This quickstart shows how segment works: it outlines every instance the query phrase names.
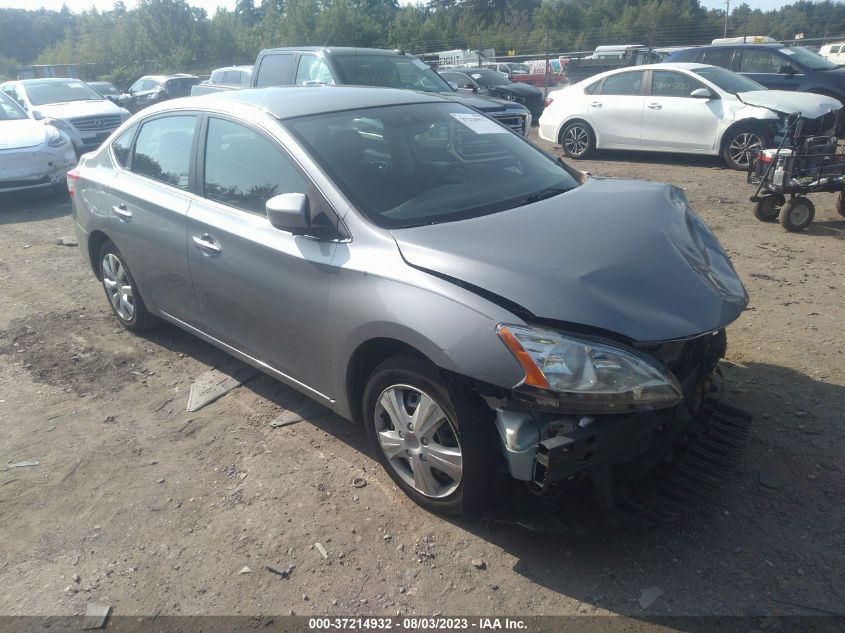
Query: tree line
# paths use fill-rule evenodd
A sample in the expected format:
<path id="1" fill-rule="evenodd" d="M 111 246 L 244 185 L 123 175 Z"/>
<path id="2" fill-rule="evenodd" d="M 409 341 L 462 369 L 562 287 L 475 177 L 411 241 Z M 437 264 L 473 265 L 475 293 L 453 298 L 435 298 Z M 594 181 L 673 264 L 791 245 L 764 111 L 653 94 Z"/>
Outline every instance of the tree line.
<path id="1" fill-rule="evenodd" d="M 238 0 L 234 11 L 219 10 L 210 17 L 205 10 L 192 7 L 184 0 L 140 0 L 132 10 L 119 0 L 110 11 L 90 10 L 75 14 L 64 7 L 61 11 L 0 9 L 0 77 L 14 77 L 18 65 L 30 63 L 78 63 L 86 79 L 107 79 L 124 88 L 141 74 L 183 72 L 206 74 L 215 66 L 251 63 L 260 49 L 272 46 L 323 45 L 399 48 L 416 54 L 456 48 L 495 48 L 498 54 L 542 54 L 546 49 L 553 52 L 590 50 L 601 44 L 639 43 L 657 46 L 707 43 L 725 32 L 725 11 L 703 8 L 697 0 L 431 0 L 424 4 L 399 5 L 396 0 Z M 765 35 L 789 40 L 802 31 L 806 37 L 835 37 L 845 33 L 845 3 L 799 1 L 774 11 L 752 10 L 742 3 L 727 18 L 728 35 Z"/>

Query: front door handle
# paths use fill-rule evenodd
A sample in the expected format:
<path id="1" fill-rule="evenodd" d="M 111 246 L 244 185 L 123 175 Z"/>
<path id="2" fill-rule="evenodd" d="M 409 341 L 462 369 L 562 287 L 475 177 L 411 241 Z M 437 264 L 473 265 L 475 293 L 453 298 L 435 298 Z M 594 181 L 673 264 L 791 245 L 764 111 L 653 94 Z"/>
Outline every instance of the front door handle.
<path id="1" fill-rule="evenodd" d="M 126 204 L 122 203 L 121 204 L 112 206 L 112 211 L 117 215 L 119 219 L 123 220 L 127 220 L 132 218 L 133 216 L 132 212 L 127 209 Z"/>
<path id="2" fill-rule="evenodd" d="M 658 103 L 652 103 L 647 105 L 648 108 L 655 110 L 660 110 L 662 109 L 662 105 Z"/>
<path id="3" fill-rule="evenodd" d="M 202 236 L 193 236 L 193 242 L 197 247 L 211 253 L 218 254 L 222 253 L 222 250 L 206 232 Z"/>
<path id="4" fill-rule="evenodd" d="M 600 108 L 602 107 L 602 103 L 600 102 L 593 102 L 589 104 L 591 107 Z"/>

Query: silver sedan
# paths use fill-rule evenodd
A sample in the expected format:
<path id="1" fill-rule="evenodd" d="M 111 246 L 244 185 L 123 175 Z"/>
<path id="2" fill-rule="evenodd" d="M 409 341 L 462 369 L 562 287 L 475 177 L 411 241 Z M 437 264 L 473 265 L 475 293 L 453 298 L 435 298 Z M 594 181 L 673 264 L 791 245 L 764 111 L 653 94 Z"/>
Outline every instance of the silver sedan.
<path id="1" fill-rule="evenodd" d="M 612 503 L 614 477 L 605 476 L 655 449 L 651 438 L 670 438 L 709 416 L 702 399 L 725 347 L 725 327 L 743 311 L 748 298 L 725 253 L 678 189 L 661 184 L 593 179 L 562 164 L 495 121 L 470 108 L 435 95 L 387 89 L 324 86 L 236 91 L 167 102 L 137 114 L 67 176 L 81 249 L 100 281 L 117 320 L 135 332 L 167 320 L 296 388 L 346 418 L 362 422 L 378 456 L 395 483 L 422 506 L 443 513 L 473 513 L 486 506 L 508 475 L 543 493 L 590 475 L 604 504 Z"/>

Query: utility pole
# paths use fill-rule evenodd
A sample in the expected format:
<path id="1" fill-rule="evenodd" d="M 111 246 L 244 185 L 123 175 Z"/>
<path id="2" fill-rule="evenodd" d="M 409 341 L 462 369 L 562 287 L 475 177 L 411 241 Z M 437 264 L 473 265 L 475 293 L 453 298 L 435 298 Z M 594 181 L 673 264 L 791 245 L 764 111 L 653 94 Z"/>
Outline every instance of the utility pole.
<path id="1" fill-rule="evenodd" d="M 726 9 L 725 14 L 724 37 L 727 37 L 728 21 L 730 9 L 730 0 L 725 0 Z"/>

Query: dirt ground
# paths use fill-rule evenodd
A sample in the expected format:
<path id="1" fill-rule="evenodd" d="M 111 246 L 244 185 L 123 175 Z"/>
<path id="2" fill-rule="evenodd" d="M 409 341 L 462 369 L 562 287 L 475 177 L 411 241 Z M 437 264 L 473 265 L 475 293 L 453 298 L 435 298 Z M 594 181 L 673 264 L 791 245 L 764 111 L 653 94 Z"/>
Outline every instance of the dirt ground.
<path id="1" fill-rule="evenodd" d="M 614 153 L 578 165 L 596 175 L 667 181 L 681 186 L 728 250 L 751 296 L 750 308 L 729 330 L 726 401 L 755 415 L 744 464 L 715 502 L 679 524 L 653 529 L 622 527 L 580 503 L 561 502 L 562 521 L 585 534 L 565 533 L 539 522 L 531 529 L 515 524 L 515 515 L 471 522 L 447 520 L 422 511 L 404 496 L 375 462 L 358 427 L 330 415 L 275 430 L 270 424 L 296 395 L 263 374 L 194 414 L 184 412 L 192 379 L 225 358 L 223 353 L 168 325 L 144 338 L 124 332 L 112 317 L 100 287 L 75 246 L 56 245 L 57 238 L 73 235 L 69 201 L 45 193 L 0 197 L 0 593 L 0 615 L 81 613 L 90 601 L 112 604 L 116 615 L 187 614 L 627 614 L 644 620 L 660 614 L 781 615 L 845 611 L 845 220 L 834 212 L 832 195 L 816 195 L 817 220 L 805 233 L 793 234 L 753 219 L 745 175 L 725 169 L 714 159 Z M 655 587 L 663 594 L 643 609 L 640 591 Z M 266 564 L 292 570 L 286 579 L 265 569 Z M 367 480 L 362 489 L 351 485 L 356 476 Z M 8 468 L 27 459 L 39 465 Z"/>

